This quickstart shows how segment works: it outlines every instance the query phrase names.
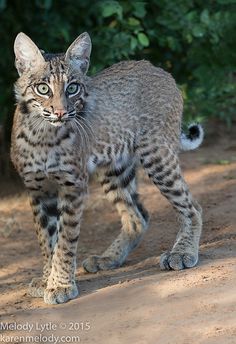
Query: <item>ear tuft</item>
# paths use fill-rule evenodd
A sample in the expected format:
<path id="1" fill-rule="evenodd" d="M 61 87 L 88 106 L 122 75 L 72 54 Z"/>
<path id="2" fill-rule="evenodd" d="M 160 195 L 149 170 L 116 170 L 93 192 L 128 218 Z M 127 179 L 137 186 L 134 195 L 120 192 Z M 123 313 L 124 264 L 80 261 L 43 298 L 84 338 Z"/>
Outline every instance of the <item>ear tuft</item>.
<path id="1" fill-rule="evenodd" d="M 87 71 L 89 66 L 90 57 L 92 45 L 90 37 L 88 33 L 84 32 L 73 42 L 67 50 L 65 57 L 65 58 L 69 65 L 72 65 L 73 68 L 76 69 L 80 70 L 85 75 Z"/>
<path id="2" fill-rule="evenodd" d="M 21 75 L 25 72 L 31 69 L 34 69 L 38 67 L 45 62 L 43 57 L 39 49 L 34 43 L 28 36 L 21 32 L 17 36 L 14 43 L 14 50 L 16 59 L 15 60 L 15 64 L 18 71 L 19 75 Z"/>

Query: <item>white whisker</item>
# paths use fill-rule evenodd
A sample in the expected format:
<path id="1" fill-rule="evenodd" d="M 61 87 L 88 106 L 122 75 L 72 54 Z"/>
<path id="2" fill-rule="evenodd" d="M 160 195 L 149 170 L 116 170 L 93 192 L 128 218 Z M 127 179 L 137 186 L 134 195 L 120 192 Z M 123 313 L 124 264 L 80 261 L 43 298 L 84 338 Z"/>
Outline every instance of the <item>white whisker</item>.
<path id="1" fill-rule="evenodd" d="M 84 127 L 79 121 L 75 119 L 75 123 L 79 126 L 84 134 L 85 138 L 88 143 L 90 143 L 90 139 L 89 135 Z"/>
<path id="2" fill-rule="evenodd" d="M 89 135 L 93 138 L 95 138 L 93 130 L 91 124 L 88 119 L 83 118 L 85 117 L 76 116 L 76 120 L 80 122 L 81 125 L 85 127 L 85 128 L 88 132 Z"/>
<path id="3" fill-rule="evenodd" d="M 87 133 L 83 127 L 79 122 L 75 121 L 74 122 L 74 123 L 76 126 L 78 130 L 83 137 L 84 141 L 83 139 L 84 142 L 82 143 L 85 143 L 85 148 L 87 148 L 90 144 L 90 142 L 89 137 Z"/>
<path id="4" fill-rule="evenodd" d="M 83 152 L 86 148 L 84 141 L 83 134 L 82 136 L 81 132 L 75 123 L 76 122 L 72 122 L 71 120 L 70 124 L 72 128 L 73 132 L 74 130 L 75 135 L 79 135 L 80 139 L 80 142 L 82 146 L 82 147 Z"/>

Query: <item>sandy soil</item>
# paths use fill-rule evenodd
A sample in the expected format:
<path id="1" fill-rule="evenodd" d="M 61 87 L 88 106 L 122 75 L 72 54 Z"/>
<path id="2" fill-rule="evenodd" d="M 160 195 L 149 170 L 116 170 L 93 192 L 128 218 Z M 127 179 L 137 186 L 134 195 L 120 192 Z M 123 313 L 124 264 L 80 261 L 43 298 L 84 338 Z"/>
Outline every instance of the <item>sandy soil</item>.
<path id="1" fill-rule="evenodd" d="M 1 244 L 0 259 L 0 313 L 0 343 L 10 339 L 13 343 L 41 343 L 74 342 L 102 344 L 129 343 L 185 344 L 189 343 L 230 344 L 236 343 L 236 135 L 225 132 L 219 133 L 212 128 L 216 134 L 209 134 L 205 144 L 197 151 L 180 155 L 184 173 L 193 193 L 204 209 L 204 227 L 201 242 L 199 263 L 197 267 L 179 272 L 162 272 L 159 267 L 159 258 L 161 253 L 172 246 L 177 230 L 176 219 L 173 211 L 168 203 L 141 172 L 140 177 L 140 190 L 143 200 L 151 215 L 150 228 L 140 246 L 131 254 L 123 267 L 109 272 L 100 272 L 96 274 L 86 274 L 79 266 L 78 275 L 81 297 L 66 304 L 55 306 L 45 305 L 41 299 L 33 299 L 27 295 L 27 285 L 32 278 L 41 274 L 42 261 L 33 226 L 32 216 L 25 193 L 13 194 L 18 190 L 15 184 L 1 184 L 0 217 L 0 240 Z M 90 195 L 81 230 L 81 235 L 78 252 L 78 267 L 84 258 L 91 254 L 100 254 L 119 232 L 119 219 L 115 209 L 106 201 L 98 184 L 92 183 L 90 190 Z"/>

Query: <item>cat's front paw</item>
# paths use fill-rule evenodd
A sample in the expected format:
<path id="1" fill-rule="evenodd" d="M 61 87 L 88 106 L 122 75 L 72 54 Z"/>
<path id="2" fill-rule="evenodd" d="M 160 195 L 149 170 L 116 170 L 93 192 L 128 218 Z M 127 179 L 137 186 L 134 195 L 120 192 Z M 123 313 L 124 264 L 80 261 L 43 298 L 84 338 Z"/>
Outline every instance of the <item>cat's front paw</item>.
<path id="1" fill-rule="evenodd" d="M 46 288 L 44 294 L 44 302 L 48 304 L 59 304 L 64 303 L 72 299 L 76 298 L 79 294 L 78 288 L 77 287 L 75 283 L 71 285 L 63 287 L 64 286 L 50 287 L 52 288 L 48 287 Z"/>
<path id="2" fill-rule="evenodd" d="M 44 292 L 46 288 L 47 284 L 47 280 L 46 280 L 42 278 L 33 278 L 30 284 L 29 285 L 28 290 L 28 294 L 33 297 L 44 297 Z"/>
<path id="3" fill-rule="evenodd" d="M 180 270 L 193 267 L 197 264 L 198 260 L 198 253 L 195 253 L 197 254 L 182 252 L 184 253 L 178 252 L 172 252 L 166 251 L 168 252 L 163 253 L 160 258 L 160 266 L 162 270 L 172 270 L 170 269 L 176 270 Z"/>

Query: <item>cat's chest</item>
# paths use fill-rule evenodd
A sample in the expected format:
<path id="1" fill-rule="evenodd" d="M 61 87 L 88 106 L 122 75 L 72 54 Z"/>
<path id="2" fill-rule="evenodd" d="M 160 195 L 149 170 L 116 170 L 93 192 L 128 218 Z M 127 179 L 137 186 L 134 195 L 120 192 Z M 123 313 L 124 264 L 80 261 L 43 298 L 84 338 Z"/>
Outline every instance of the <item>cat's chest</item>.
<path id="1" fill-rule="evenodd" d="M 20 158 L 23 174 L 32 173 L 36 173 L 41 172 L 49 176 L 54 173 L 74 168 L 76 166 L 78 159 L 76 159 L 76 143 L 73 135 L 66 133 L 57 137 L 51 137 L 47 140 L 36 141 L 32 140 L 27 142 L 18 141 Z"/>
<path id="2" fill-rule="evenodd" d="M 52 146 L 54 147 L 44 147 L 41 149 L 37 149 L 32 152 L 29 156 L 29 161 L 32 161 L 29 165 L 29 169 L 33 172 L 38 172 L 40 171 L 46 173 L 44 174 L 49 174 L 64 170 L 72 164 L 76 164 L 76 158 L 72 149 L 63 147 Z"/>

